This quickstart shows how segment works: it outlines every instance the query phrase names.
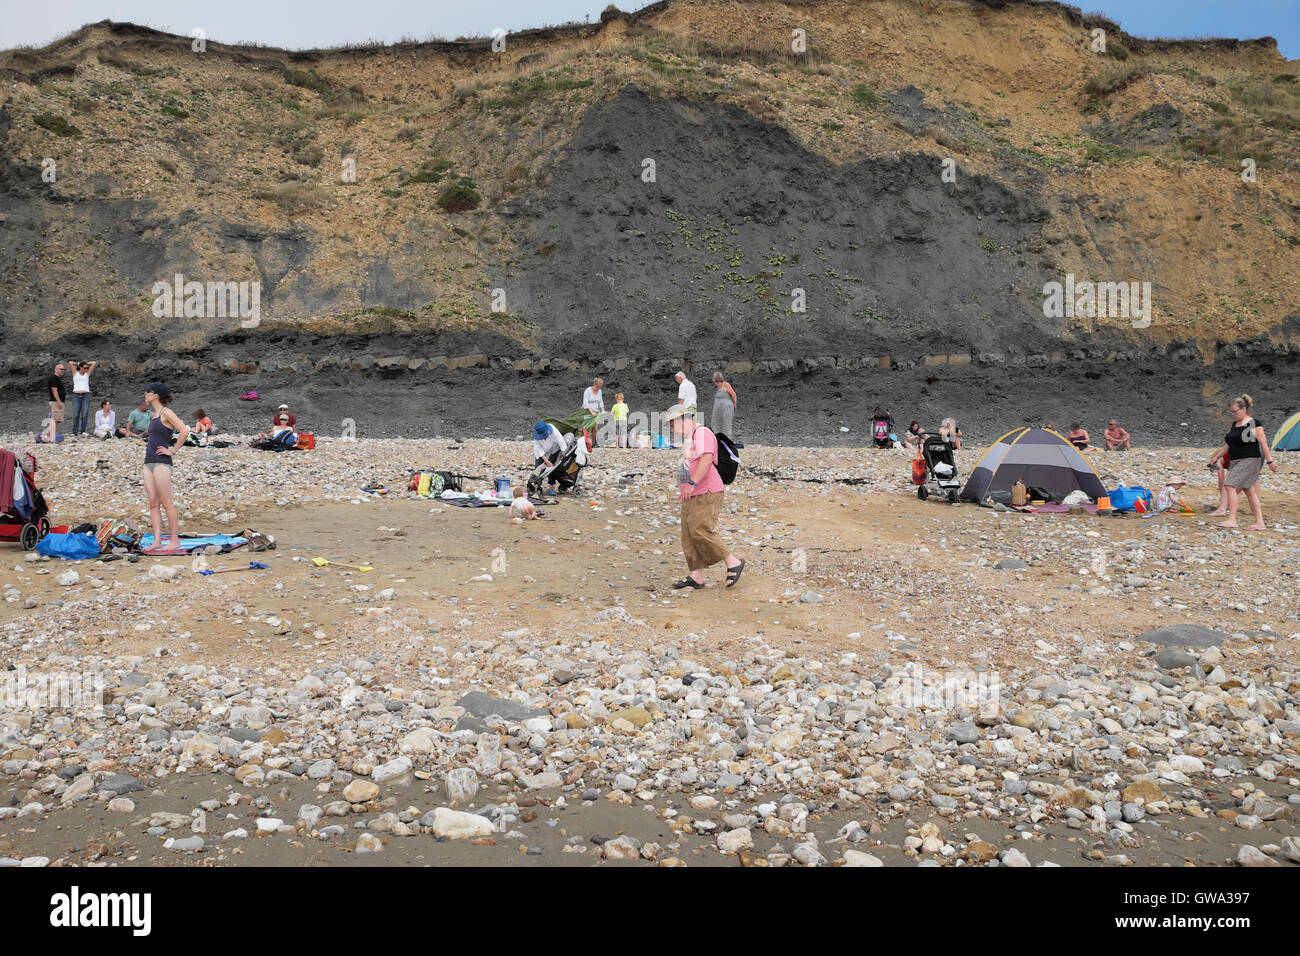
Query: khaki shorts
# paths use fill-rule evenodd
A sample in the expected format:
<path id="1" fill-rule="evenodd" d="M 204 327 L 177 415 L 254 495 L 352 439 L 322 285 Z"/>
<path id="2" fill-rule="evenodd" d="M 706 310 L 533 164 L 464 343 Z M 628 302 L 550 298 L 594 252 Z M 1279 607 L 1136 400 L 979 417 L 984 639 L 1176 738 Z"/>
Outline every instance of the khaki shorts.
<path id="1" fill-rule="evenodd" d="M 709 567 L 724 560 L 729 552 L 717 533 L 716 527 L 724 502 L 724 492 L 698 494 L 683 501 L 681 507 L 681 536 L 683 551 L 689 570 L 694 571 Z"/>
<path id="2" fill-rule="evenodd" d="M 64 419 L 63 411 L 65 406 L 53 401 L 48 402 L 50 411 L 49 416 L 54 423 L 61 423 Z"/>

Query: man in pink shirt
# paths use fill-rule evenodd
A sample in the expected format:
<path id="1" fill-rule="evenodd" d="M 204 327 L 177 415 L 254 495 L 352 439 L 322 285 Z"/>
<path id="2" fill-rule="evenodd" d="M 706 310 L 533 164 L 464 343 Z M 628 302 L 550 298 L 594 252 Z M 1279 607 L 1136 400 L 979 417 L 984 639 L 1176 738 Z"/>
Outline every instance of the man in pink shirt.
<path id="1" fill-rule="evenodd" d="M 676 473 L 681 504 L 681 540 L 690 575 L 673 585 L 674 589 L 704 587 L 703 570 L 721 561 L 726 565 L 726 587 L 735 586 L 746 564 L 730 552 L 717 535 L 716 526 L 724 501 L 725 486 L 714 464 L 718 451 L 717 438 L 710 429 L 695 422 L 686 406 L 678 403 L 664 415 L 672 435 L 684 452 Z"/>

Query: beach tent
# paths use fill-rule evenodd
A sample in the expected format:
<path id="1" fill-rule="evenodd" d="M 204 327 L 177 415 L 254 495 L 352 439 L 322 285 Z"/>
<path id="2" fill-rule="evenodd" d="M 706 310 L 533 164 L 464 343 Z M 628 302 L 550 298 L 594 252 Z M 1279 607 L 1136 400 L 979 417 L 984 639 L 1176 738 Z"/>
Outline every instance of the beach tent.
<path id="1" fill-rule="evenodd" d="M 1274 451 L 1300 451 L 1300 413 L 1296 413 L 1284 422 L 1274 437 L 1272 447 Z"/>
<path id="2" fill-rule="evenodd" d="M 567 436 L 580 433 L 585 430 L 593 430 L 598 420 L 589 410 L 581 409 L 579 411 L 562 418 L 545 416 L 540 420 L 556 427 L 563 435 Z"/>
<path id="3" fill-rule="evenodd" d="M 960 493 L 959 500 L 981 502 L 993 492 L 1009 492 L 1016 480 L 1023 480 L 1026 487 L 1037 487 L 1049 492 L 1059 501 L 1072 491 L 1081 490 L 1093 499 L 1107 495 L 1102 481 L 1088 461 L 1065 437 L 1054 431 L 1040 428 L 1020 427 L 1002 436 L 980 459 Z"/>

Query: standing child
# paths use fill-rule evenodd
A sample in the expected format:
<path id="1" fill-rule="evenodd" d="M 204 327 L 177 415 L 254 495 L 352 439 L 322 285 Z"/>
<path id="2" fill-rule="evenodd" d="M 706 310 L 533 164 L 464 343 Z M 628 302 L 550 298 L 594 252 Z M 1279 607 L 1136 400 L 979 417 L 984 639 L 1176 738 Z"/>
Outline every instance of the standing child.
<path id="1" fill-rule="evenodd" d="M 623 448 L 628 447 L 627 424 L 629 406 L 625 403 L 623 393 L 616 393 L 616 403 L 612 408 L 611 413 L 615 424 L 616 440 L 616 447 Z"/>

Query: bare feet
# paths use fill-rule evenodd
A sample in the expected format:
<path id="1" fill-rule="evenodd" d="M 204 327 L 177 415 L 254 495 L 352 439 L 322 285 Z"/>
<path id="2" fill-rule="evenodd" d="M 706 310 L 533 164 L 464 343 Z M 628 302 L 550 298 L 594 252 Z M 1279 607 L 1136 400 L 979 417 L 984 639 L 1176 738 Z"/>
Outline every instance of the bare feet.
<path id="1" fill-rule="evenodd" d="M 1262 524 L 1255 524 L 1246 527 L 1245 530 L 1252 531 L 1262 531 L 1266 530 L 1266 526 Z"/>
<path id="2" fill-rule="evenodd" d="M 1223 517 L 1227 515 L 1227 512 L 1224 510 L 1216 510 L 1209 513 L 1209 516 L 1216 516 Z"/>
<path id="3" fill-rule="evenodd" d="M 1224 528 L 1237 528 L 1238 526 L 1237 522 L 1233 520 L 1223 522 L 1219 522 L 1218 526 Z"/>

